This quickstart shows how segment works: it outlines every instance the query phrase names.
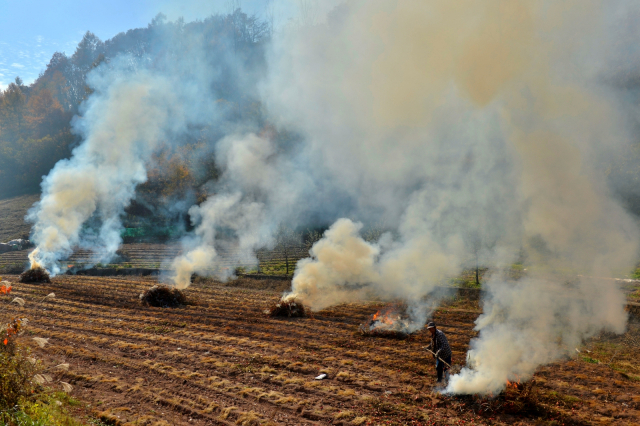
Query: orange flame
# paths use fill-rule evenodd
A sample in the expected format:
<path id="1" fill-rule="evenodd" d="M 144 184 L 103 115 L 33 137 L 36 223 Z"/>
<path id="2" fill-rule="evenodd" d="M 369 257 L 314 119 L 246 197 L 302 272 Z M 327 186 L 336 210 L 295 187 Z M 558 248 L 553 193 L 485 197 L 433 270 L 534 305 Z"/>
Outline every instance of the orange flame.
<path id="1" fill-rule="evenodd" d="M 408 318 L 404 318 L 403 314 L 404 308 L 400 305 L 393 304 L 385 306 L 370 316 L 368 320 L 360 326 L 360 330 L 365 334 L 388 333 L 396 333 L 399 335 L 409 335 L 412 331 L 412 323 Z"/>
<path id="2" fill-rule="evenodd" d="M 388 308 L 385 312 L 377 311 L 372 317 L 372 321 L 377 321 L 384 324 L 391 325 L 402 317 Z"/>
<path id="3" fill-rule="evenodd" d="M 516 377 L 516 381 L 509 381 L 507 378 L 506 383 L 506 387 L 509 388 L 517 390 L 520 389 L 520 383 L 521 385 L 519 378 Z"/>

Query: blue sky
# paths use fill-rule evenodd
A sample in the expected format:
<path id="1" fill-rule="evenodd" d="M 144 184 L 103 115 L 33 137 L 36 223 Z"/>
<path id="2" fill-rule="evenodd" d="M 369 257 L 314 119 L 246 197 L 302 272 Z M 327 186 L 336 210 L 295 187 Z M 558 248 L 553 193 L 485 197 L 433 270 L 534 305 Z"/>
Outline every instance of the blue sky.
<path id="1" fill-rule="evenodd" d="M 157 13 L 162 12 L 171 20 L 181 16 L 187 21 L 204 18 L 215 13 L 227 12 L 238 4 L 247 12 L 264 17 L 270 2 L 277 20 L 281 22 L 291 16 L 294 0 L 189 0 L 0 0 L 0 90 L 19 76 L 28 84 L 32 83 L 45 68 L 54 52 L 61 51 L 70 56 L 86 31 L 91 31 L 103 40 L 109 39 L 120 32 L 139 27 L 145 27 Z"/>

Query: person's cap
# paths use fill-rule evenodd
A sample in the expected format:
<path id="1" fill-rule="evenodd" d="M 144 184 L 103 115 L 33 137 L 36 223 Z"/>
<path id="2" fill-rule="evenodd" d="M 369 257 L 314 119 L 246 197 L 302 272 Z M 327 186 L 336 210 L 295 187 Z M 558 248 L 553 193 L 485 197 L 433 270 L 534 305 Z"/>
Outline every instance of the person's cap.
<path id="1" fill-rule="evenodd" d="M 429 322 L 427 325 L 427 329 L 436 328 L 436 326 L 434 322 Z"/>

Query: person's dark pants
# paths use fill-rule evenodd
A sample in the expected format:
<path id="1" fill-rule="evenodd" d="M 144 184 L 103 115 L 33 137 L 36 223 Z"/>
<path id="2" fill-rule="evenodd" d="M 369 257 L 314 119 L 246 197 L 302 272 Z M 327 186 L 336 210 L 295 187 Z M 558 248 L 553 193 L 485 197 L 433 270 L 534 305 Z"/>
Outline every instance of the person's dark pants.
<path id="1" fill-rule="evenodd" d="M 448 370 L 448 368 L 440 359 L 436 359 L 436 360 L 437 382 L 441 382 L 443 377 L 444 372 Z M 442 358 L 447 364 L 451 365 L 451 356 L 449 356 L 445 358 Z"/>

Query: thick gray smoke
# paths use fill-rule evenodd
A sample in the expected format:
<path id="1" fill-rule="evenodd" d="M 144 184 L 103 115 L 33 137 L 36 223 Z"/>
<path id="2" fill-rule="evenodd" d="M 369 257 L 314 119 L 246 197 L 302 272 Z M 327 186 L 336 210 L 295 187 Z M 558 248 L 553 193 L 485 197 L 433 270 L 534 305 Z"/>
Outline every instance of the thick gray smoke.
<path id="1" fill-rule="evenodd" d="M 610 83 L 617 76 L 609 66 L 630 53 L 611 31 L 632 3 L 605 0 L 516 2 L 510 0 L 412 1 L 379 0 L 326 3 L 309 25 L 291 25 L 274 35 L 268 49 L 268 69 L 259 85 L 264 117 L 276 131 L 262 133 L 251 123 L 219 124 L 223 136 L 209 146 L 220 172 L 206 201 L 189 209 L 195 231 L 183 241 L 185 253 L 172 261 L 174 284 L 188 287 L 193 272 L 229 278 L 236 266 L 255 264 L 254 249 L 273 246 L 273 234 L 281 223 L 303 227 L 312 220 L 333 224 L 297 266 L 291 294 L 317 310 L 339 303 L 376 297 L 404 300 L 414 308 L 418 325 L 425 320 L 424 298 L 478 257 L 494 272 L 485 284 L 488 295 L 478 322 L 479 338 L 472 343 L 474 364 L 451 379 L 448 391 L 458 393 L 498 392 L 508 380 L 529 378 L 539 365 L 558 359 L 583 339 L 603 330 L 624 330 L 623 293 L 610 281 L 575 276 L 602 277 L 629 271 L 638 255 L 637 225 L 608 192 L 603 164 L 631 144 L 624 97 Z M 197 88 L 209 82 L 206 77 L 187 85 L 170 66 L 162 72 L 138 79 L 99 78 L 105 84 L 91 99 L 85 117 L 86 140 L 70 161 L 60 164 L 45 181 L 43 201 L 33 214 L 38 248 L 33 258 L 49 267 L 67 254 L 79 240 L 83 222 L 97 212 L 105 228 L 95 240 L 115 250 L 119 216 L 131 198 L 136 184 L 145 180 L 144 166 L 158 139 L 169 139 L 189 123 L 203 122 L 201 110 L 188 106 L 206 104 Z M 148 88 L 132 98 L 148 126 L 121 134 L 111 129 L 128 129 L 127 102 L 112 102 L 125 83 Z M 524 254 L 530 276 L 517 282 L 507 280 L 499 272 Z M 374 243 L 361 238 L 362 225 L 384 221 L 389 231 Z M 206 76 L 207 62 L 195 59 L 190 65 L 197 75 Z M 125 147 L 110 157 L 111 145 L 121 142 Z M 106 110 L 113 111 L 113 122 L 105 123 Z"/>

